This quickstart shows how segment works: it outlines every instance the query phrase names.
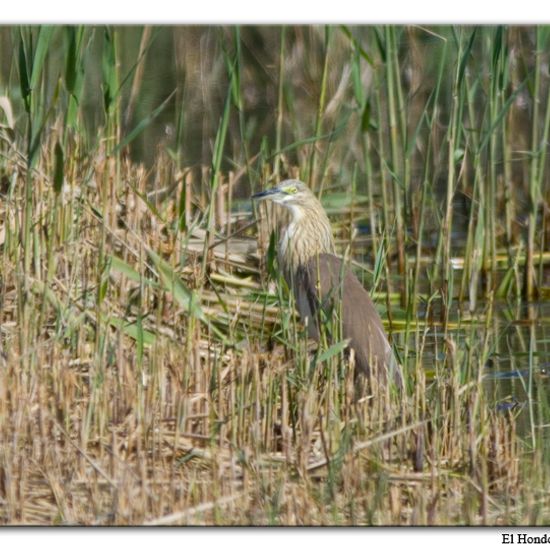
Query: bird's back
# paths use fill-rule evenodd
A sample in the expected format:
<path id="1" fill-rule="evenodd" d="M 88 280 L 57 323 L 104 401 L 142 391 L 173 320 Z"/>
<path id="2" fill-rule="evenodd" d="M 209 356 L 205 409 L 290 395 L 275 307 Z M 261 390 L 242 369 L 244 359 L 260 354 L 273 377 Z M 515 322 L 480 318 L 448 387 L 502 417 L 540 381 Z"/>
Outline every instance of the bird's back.
<path id="1" fill-rule="evenodd" d="M 319 319 L 320 307 L 329 314 L 336 306 L 336 311 L 341 311 L 342 337 L 350 340 L 349 347 L 354 350 L 356 368 L 362 373 L 369 376 L 375 372 L 379 373 L 378 379 L 392 378 L 400 385 L 402 384 L 400 368 L 395 359 L 380 317 L 370 296 L 353 273 L 344 263 L 342 259 L 333 254 L 323 253 L 310 259 L 298 269 L 294 283 L 294 291 L 298 310 L 302 318 L 307 320 L 310 337 L 319 340 Z"/>

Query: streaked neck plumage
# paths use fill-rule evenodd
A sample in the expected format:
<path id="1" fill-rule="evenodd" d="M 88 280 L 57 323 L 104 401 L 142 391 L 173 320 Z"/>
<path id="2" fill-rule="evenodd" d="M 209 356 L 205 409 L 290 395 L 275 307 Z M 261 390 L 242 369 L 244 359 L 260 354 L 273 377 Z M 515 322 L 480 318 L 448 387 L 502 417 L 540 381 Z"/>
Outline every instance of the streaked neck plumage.
<path id="1" fill-rule="evenodd" d="M 335 245 L 329 220 L 320 202 L 316 198 L 305 206 L 301 204 L 283 204 L 291 213 L 291 219 L 288 225 L 283 230 L 279 244 L 278 256 L 279 262 L 283 269 L 284 275 L 289 283 L 300 266 L 304 266 L 310 258 L 323 253 L 335 253 Z"/>

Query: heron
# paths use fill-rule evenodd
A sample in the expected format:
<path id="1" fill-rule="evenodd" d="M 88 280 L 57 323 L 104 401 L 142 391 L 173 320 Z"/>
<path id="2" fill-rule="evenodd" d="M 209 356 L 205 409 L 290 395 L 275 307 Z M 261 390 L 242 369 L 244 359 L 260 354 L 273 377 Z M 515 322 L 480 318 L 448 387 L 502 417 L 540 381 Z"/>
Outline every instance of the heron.
<path id="1" fill-rule="evenodd" d="M 394 355 L 380 317 L 369 294 L 352 271 L 335 252 L 335 244 L 329 219 L 320 202 L 306 184 L 298 180 L 288 179 L 271 188 L 255 194 L 250 198 L 260 201 L 267 200 L 286 208 L 290 214 L 289 223 L 282 229 L 277 252 L 278 262 L 285 278 L 294 295 L 296 307 L 307 329 L 309 337 L 320 341 L 320 312 L 329 310 L 339 300 L 343 338 L 348 341 L 348 350 L 353 350 L 356 372 L 369 378 L 375 374 L 379 381 L 391 380 L 402 388 L 402 374 Z"/>

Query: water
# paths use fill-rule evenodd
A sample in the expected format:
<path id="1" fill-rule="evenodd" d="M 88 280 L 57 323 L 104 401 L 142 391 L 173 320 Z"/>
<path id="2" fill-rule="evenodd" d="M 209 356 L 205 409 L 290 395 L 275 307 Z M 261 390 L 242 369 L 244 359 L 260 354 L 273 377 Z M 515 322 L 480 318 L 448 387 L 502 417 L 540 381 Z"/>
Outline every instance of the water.
<path id="1" fill-rule="evenodd" d="M 534 430 L 546 439 L 550 426 L 550 303 L 542 301 L 537 303 L 513 305 L 505 302 L 494 303 L 491 321 L 487 323 L 486 314 L 479 314 L 477 319 L 464 318 L 456 306 L 450 320 L 450 328 L 446 338 L 441 327 L 433 327 L 421 332 L 424 346 L 420 360 L 429 380 L 437 376 L 446 376 L 444 369 L 451 369 L 449 358 L 449 340 L 455 348 L 454 356 L 460 370 L 460 376 L 463 381 L 481 379 L 488 405 L 503 414 L 512 414 L 517 417 L 518 434 L 526 436 Z M 409 364 L 414 366 L 417 355 L 416 347 L 417 337 L 413 335 L 409 338 Z M 485 311 L 487 303 L 482 302 L 478 304 L 478 311 Z M 404 346 L 404 334 L 396 338 Z M 422 319 L 422 310 L 418 317 Z"/>

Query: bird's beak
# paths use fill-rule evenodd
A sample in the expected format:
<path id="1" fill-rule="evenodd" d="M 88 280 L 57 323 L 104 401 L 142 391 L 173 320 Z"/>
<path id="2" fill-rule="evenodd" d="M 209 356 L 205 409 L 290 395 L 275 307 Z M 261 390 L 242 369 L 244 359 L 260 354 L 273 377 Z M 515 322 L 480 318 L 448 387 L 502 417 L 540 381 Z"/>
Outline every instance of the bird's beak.
<path id="1" fill-rule="evenodd" d="M 280 193 L 279 189 L 275 187 L 276 188 L 271 188 L 255 194 L 250 197 L 253 199 L 261 200 L 269 198 L 272 196 Z"/>

